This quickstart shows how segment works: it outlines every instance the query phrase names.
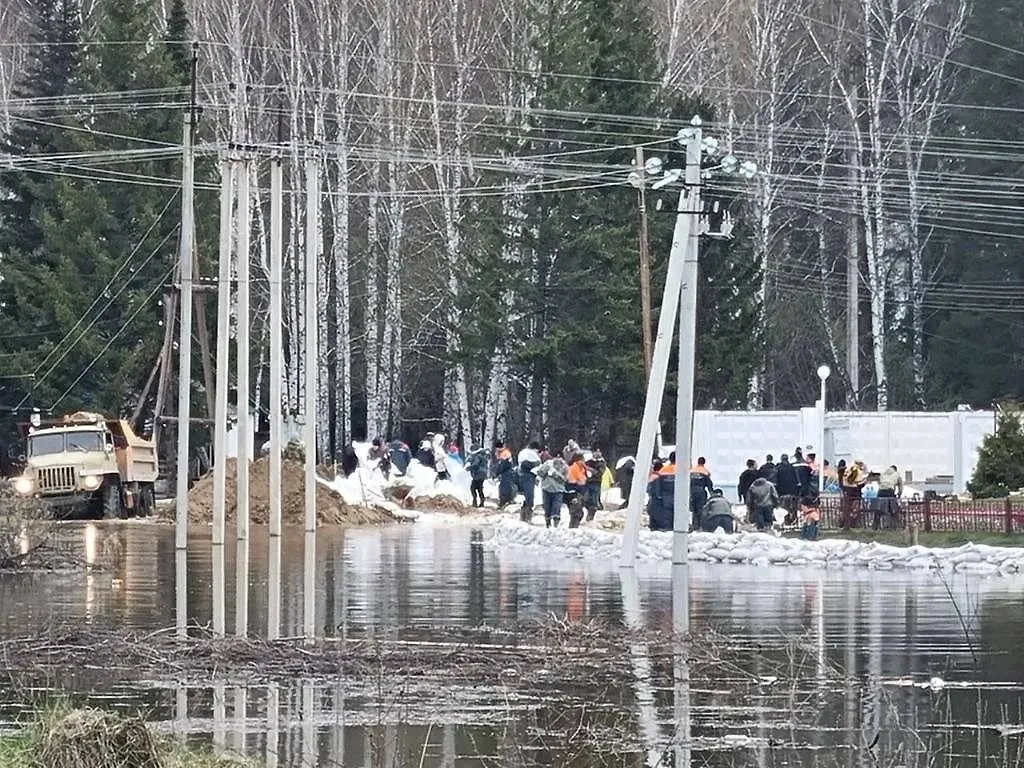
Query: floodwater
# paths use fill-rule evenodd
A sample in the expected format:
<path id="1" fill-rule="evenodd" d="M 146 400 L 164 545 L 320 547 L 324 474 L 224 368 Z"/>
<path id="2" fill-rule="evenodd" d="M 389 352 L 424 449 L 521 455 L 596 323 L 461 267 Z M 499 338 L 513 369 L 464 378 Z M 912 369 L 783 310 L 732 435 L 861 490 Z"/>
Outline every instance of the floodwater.
<path id="1" fill-rule="evenodd" d="M 523 691 L 507 685 L 460 683 L 454 668 L 451 683 L 425 690 L 413 680 L 323 680 L 239 686 L 234 680 L 124 685 L 106 679 L 102 670 L 79 669 L 50 680 L 18 680 L 0 691 L 0 726 L 13 724 L 31 700 L 55 689 L 71 694 L 75 701 L 145 711 L 160 729 L 220 750 L 242 751 L 272 766 L 643 766 L 1010 766 L 1024 762 L 1021 745 L 1024 728 L 1024 579 L 849 570 L 833 571 L 695 564 L 689 568 L 691 629 L 713 647 L 718 663 L 710 670 L 685 648 L 673 658 L 652 657 L 640 642 L 622 648 L 633 674 Z M 467 526 L 418 524 L 375 529 L 321 529 L 318 535 L 317 617 L 326 635 L 429 638 L 432 626 L 509 627 L 548 616 L 573 619 L 602 618 L 671 631 L 671 567 L 647 565 L 625 580 L 613 564 L 563 562 L 482 548 L 486 532 Z M 33 634 L 57 622 L 86 620 L 98 626 L 156 630 L 174 625 L 174 553 L 172 528 L 145 523 L 63 525 L 60 539 L 102 571 L 0 575 L 0 638 Z M 286 530 L 283 548 L 282 635 L 301 635 L 302 533 Z M 189 605 L 194 623 L 207 624 L 212 616 L 209 530 L 191 534 L 188 562 Z M 266 625 L 266 536 L 255 527 L 251 544 L 250 630 L 262 634 Z M 229 544 L 227 618 L 231 629 L 234 567 Z"/>

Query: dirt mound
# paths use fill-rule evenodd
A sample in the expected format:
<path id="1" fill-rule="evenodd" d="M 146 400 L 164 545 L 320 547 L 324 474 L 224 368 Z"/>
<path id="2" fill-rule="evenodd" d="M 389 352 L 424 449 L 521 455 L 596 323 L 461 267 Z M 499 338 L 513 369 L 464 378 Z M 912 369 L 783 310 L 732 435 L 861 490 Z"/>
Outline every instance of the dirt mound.
<path id="1" fill-rule="evenodd" d="M 456 497 L 449 495 L 430 495 L 415 497 L 407 495 L 401 500 L 402 506 L 408 509 L 442 511 L 460 513 L 470 513 L 476 511 Z"/>
<path id="2" fill-rule="evenodd" d="M 318 483 L 317 488 L 317 523 L 327 524 L 370 525 L 394 521 L 387 510 L 347 504 L 339 495 Z M 282 463 L 282 522 L 286 525 L 301 525 L 305 520 L 305 469 L 303 463 L 285 458 Z M 266 524 L 269 519 L 269 459 L 262 458 L 250 464 L 250 521 L 255 524 Z M 205 524 L 212 522 L 214 482 L 212 473 L 196 483 L 189 493 L 190 520 L 194 523 Z M 236 462 L 231 458 L 226 465 L 226 520 L 230 525 L 235 518 L 236 495 Z M 173 506 L 166 511 L 173 517 Z"/>

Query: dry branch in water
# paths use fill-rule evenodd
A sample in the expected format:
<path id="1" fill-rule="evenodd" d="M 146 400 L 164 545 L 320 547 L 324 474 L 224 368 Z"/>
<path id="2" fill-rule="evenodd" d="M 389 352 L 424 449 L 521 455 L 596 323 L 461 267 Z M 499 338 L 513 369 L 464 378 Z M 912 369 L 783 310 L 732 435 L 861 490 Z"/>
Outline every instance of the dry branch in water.
<path id="1" fill-rule="evenodd" d="M 17 493 L 8 481 L 0 481 L 0 571 L 21 570 L 52 570 L 84 567 L 81 558 L 60 549 L 54 545 L 52 535 L 56 526 L 51 511 L 43 504 L 34 498 L 27 498 Z"/>

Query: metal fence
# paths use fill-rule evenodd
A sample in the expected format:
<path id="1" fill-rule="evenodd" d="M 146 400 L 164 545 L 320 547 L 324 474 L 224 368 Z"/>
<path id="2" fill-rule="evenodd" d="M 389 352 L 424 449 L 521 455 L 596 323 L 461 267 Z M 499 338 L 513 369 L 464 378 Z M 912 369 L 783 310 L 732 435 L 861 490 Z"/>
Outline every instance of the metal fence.
<path id="1" fill-rule="evenodd" d="M 927 499 L 919 501 L 892 500 L 856 501 L 851 504 L 848 527 L 859 528 L 873 527 L 877 521 L 880 528 L 903 529 L 914 524 L 923 532 L 944 531 L 986 532 L 1012 534 L 1024 534 L 1024 503 L 1014 502 L 1008 498 L 962 501 L 955 499 Z M 838 496 L 821 498 L 822 528 L 842 528 L 844 524 L 842 499 Z"/>

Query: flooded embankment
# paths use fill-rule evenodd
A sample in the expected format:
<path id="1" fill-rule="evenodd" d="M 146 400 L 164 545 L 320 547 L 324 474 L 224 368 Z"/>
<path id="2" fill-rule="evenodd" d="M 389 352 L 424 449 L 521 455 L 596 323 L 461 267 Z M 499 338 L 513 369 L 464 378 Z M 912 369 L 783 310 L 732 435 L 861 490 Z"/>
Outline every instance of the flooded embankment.
<path id="1" fill-rule="evenodd" d="M 174 625 L 174 531 L 149 522 L 62 525 L 58 540 L 94 569 L 0 574 L 0 645 L 7 649 L 0 717 L 7 728 L 55 690 L 69 694 L 75 703 L 144 712 L 157 729 L 224 750 L 242 750 L 267 765 L 755 765 L 1009 765 L 1019 758 L 1024 666 L 1016 647 L 1024 626 L 1024 578 L 950 573 L 819 569 L 694 562 L 688 569 L 691 634 L 683 639 L 672 634 L 670 565 L 649 562 L 623 578 L 613 562 L 577 561 L 536 552 L 484 548 L 490 530 L 455 524 L 320 530 L 317 543 L 317 615 L 326 641 L 310 649 L 297 642 L 215 641 L 199 628 L 185 649 L 165 629 Z M 199 528 L 190 539 L 188 578 L 191 623 L 203 628 L 211 621 L 211 564 L 208 529 Z M 302 536 L 287 529 L 283 546 L 282 635 L 301 635 Z M 248 626 L 260 635 L 266 626 L 268 545 L 262 528 L 252 529 Z M 228 601 L 233 597 L 234 563 L 228 562 Z"/>

